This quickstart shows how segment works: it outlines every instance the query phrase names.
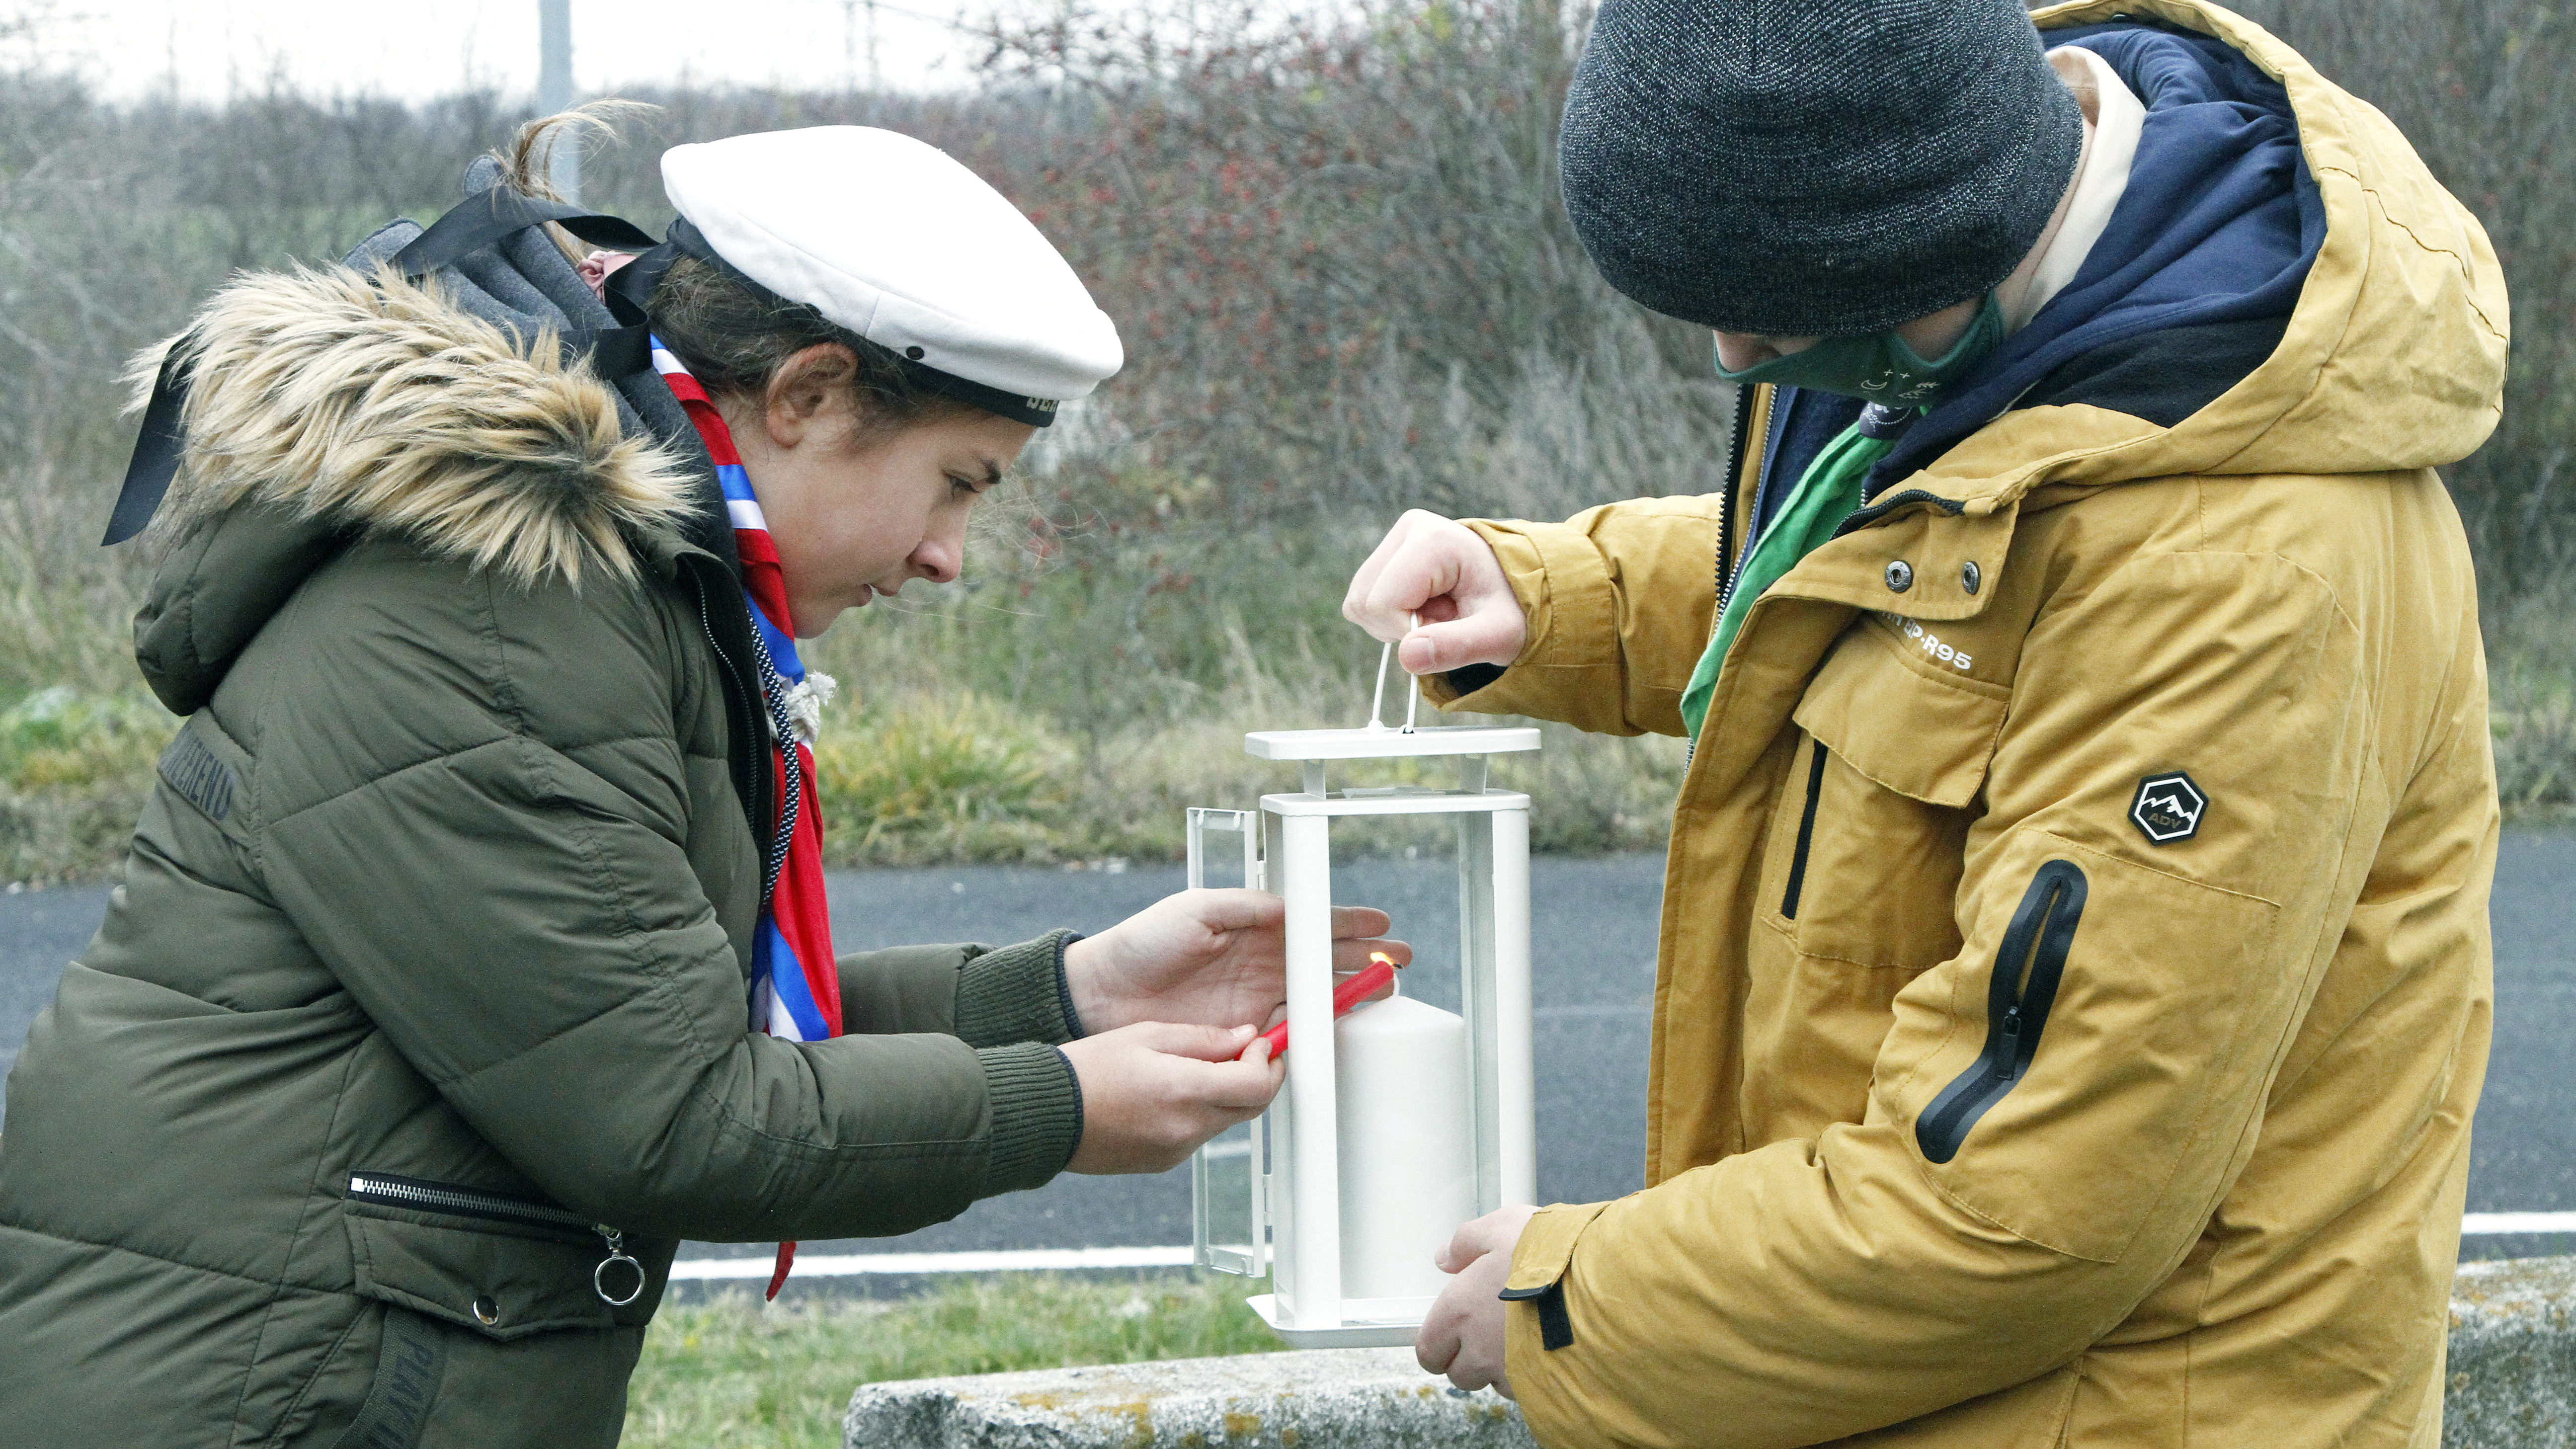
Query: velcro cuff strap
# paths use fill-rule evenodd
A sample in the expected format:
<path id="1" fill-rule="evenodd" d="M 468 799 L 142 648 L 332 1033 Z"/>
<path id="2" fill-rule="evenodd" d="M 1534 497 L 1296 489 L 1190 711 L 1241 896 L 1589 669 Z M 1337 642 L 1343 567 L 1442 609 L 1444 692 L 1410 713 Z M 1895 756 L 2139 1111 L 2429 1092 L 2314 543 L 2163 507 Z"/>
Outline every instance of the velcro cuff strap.
<path id="1" fill-rule="evenodd" d="M 1516 1290 L 1506 1289 L 1498 1295 L 1503 1301 L 1529 1301 L 1537 1311 L 1543 1349 L 1553 1352 L 1571 1346 L 1573 1335 L 1561 1281 L 1541 1288 Z"/>
<path id="2" fill-rule="evenodd" d="M 1574 1338 L 1562 1283 L 1575 1246 L 1582 1234 L 1609 1204 L 1556 1205 L 1541 1211 L 1526 1224 L 1515 1248 L 1511 1272 L 1499 1297 L 1506 1302 L 1530 1302 L 1537 1312 L 1542 1347 L 1551 1352 L 1571 1346 Z"/>
<path id="3" fill-rule="evenodd" d="M 1506 1282 L 1506 1297 L 1528 1296 L 1528 1292 L 1553 1286 L 1564 1276 L 1577 1240 L 1610 1204 L 1551 1205 L 1530 1219 L 1523 1229 L 1514 1252 L 1512 1270 Z"/>

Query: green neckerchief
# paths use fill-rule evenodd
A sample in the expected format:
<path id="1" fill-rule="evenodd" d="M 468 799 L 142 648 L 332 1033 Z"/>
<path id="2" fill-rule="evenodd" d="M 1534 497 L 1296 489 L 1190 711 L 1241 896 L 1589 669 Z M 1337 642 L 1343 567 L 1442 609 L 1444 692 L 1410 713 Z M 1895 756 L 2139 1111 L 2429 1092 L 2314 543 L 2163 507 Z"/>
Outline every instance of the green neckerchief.
<path id="1" fill-rule="evenodd" d="M 1681 710 L 1689 739 L 1697 739 L 1728 648 L 1752 602 L 1807 555 L 1828 541 L 1862 502 L 1863 485 L 1871 467 L 1894 447 L 1894 440 L 1866 437 L 1856 423 L 1831 441 L 1806 468 L 1777 518 L 1765 525 L 1743 563 L 1708 644 L 1681 699 Z"/>

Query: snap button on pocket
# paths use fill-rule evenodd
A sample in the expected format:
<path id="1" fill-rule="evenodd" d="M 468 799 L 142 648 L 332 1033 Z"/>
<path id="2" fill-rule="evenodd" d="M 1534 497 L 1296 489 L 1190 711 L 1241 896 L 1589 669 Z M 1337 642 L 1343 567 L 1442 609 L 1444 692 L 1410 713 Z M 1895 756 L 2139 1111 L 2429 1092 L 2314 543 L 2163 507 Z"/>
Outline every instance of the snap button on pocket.
<path id="1" fill-rule="evenodd" d="M 1961 574 L 1961 585 L 1966 593 L 1973 596 L 1979 591 L 1981 584 L 1981 571 L 1977 562 L 1969 561 L 1962 565 Z"/>
<path id="2" fill-rule="evenodd" d="M 1885 585 L 1893 592 L 1902 593 L 1909 590 L 1914 580 L 1911 564 L 1903 560 L 1894 560 L 1887 564 L 1884 574 Z"/>
<path id="3" fill-rule="evenodd" d="M 475 1297 L 470 1306 L 472 1314 L 478 1322 L 487 1327 L 496 1325 L 500 1318 L 499 1306 L 493 1298 L 487 1295 Z"/>

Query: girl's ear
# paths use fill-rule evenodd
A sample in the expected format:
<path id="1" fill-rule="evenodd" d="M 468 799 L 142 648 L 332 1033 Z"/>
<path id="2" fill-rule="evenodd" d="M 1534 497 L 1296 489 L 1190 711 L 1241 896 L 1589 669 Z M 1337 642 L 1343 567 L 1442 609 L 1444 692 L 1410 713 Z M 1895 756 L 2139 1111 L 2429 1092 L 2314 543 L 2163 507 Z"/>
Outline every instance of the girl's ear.
<path id="1" fill-rule="evenodd" d="M 766 391 L 764 420 L 772 441 L 782 448 L 793 448 L 821 421 L 850 408 L 858 361 L 848 347 L 837 343 L 818 343 L 791 355 L 773 372 Z"/>

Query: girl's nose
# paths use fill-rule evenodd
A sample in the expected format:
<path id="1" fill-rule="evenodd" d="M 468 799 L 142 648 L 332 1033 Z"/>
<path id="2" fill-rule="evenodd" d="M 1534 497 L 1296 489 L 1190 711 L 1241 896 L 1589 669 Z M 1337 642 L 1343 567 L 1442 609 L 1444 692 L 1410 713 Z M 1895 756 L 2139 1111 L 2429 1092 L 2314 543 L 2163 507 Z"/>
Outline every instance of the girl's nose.
<path id="1" fill-rule="evenodd" d="M 936 532 L 924 538 L 907 560 L 915 574 L 931 582 L 943 584 L 956 581 L 962 571 L 962 529 L 954 532 Z"/>

